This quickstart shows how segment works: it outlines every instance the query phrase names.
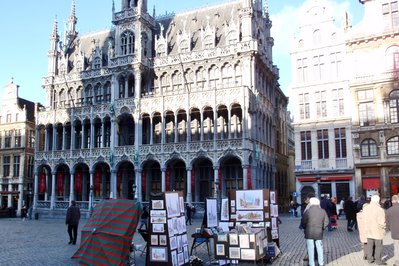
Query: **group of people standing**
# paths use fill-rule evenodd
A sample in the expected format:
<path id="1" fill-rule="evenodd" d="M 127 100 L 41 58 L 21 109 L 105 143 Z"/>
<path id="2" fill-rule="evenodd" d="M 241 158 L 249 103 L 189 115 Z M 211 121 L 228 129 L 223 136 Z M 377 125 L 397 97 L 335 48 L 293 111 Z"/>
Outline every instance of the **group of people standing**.
<path id="1" fill-rule="evenodd" d="M 391 207 L 383 209 L 379 195 L 373 195 L 368 203 L 363 195 L 355 203 L 350 196 L 344 203 L 343 208 L 348 221 L 347 226 L 347 230 L 351 232 L 358 227 L 360 239 L 364 246 L 364 258 L 370 264 L 374 263 L 377 265 L 388 265 L 382 260 L 383 240 L 387 229 L 391 231 L 391 236 L 394 243 L 394 252 L 395 262 L 394 266 L 399 266 L 399 195 L 392 196 L 391 203 Z M 323 233 L 326 228 L 330 231 L 334 230 L 340 213 L 337 214 L 336 198 L 329 199 L 325 196 L 321 201 L 313 195 L 309 195 L 305 202 L 307 205 L 303 213 L 301 221 L 300 228 L 304 230 L 308 253 L 309 265 L 311 266 L 315 265 L 315 250 L 317 254 L 318 265 L 324 265 L 323 244 Z"/>

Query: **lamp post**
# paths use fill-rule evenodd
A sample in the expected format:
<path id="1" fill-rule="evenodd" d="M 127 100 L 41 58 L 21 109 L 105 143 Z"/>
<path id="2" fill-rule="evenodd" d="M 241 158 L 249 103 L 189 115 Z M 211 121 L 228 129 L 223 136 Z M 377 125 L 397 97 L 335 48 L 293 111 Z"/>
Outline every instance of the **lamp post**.
<path id="1" fill-rule="evenodd" d="M 31 221 L 32 217 L 32 212 L 33 208 L 32 203 L 32 187 L 29 187 L 28 192 L 29 193 L 28 195 L 29 199 L 28 197 L 29 206 L 28 211 L 28 216 Z"/>
<path id="2" fill-rule="evenodd" d="M 93 195 L 94 197 L 93 190 L 93 185 L 90 185 L 90 191 L 89 198 L 90 196 L 89 209 L 89 214 L 90 218 L 92 216 L 93 208 Z"/>

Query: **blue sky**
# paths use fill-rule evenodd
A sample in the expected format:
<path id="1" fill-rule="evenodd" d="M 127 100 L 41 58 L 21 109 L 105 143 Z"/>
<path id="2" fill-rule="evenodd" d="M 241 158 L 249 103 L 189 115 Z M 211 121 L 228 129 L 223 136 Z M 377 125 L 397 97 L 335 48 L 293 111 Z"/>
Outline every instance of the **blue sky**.
<path id="1" fill-rule="evenodd" d="M 47 74 L 47 52 L 50 46 L 49 38 L 56 15 L 60 34 L 65 30 L 65 24 L 70 14 L 72 0 L 9 1 L 0 0 L 0 33 L 1 37 L 0 48 L 0 101 L 3 89 L 13 77 L 16 84 L 20 85 L 19 95 L 23 98 L 46 105 L 44 91 L 41 86 L 41 79 Z M 280 81 L 281 89 L 286 93 L 290 80 L 290 72 L 289 43 L 293 35 L 296 24 L 295 18 L 303 4 L 311 0 L 269 0 L 269 12 L 273 23 L 272 36 L 275 40 L 273 52 L 273 61 L 280 69 Z M 112 0 L 76 0 L 77 31 L 82 34 L 103 30 L 111 27 L 111 14 Z M 151 15 L 155 4 L 157 15 L 167 12 L 178 12 L 229 1 L 229 0 L 222 1 L 200 0 L 191 1 L 163 0 L 148 0 L 148 10 Z M 342 17 L 346 9 L 350 14 L 354 25 L 361 19 L 363 12 L 363 6 L 356 0 L 334 0 L 330 2 L 338 19 Z M 115 0 L 116 10 L 120 10 L 120 0 Z"/>

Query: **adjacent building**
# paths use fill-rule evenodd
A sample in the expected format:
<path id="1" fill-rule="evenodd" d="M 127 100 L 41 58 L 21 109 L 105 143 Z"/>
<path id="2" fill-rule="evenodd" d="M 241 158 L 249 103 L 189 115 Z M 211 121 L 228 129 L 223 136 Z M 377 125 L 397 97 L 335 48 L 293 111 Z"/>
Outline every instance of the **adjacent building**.
<path id="1" fill-rule="evenodd" d="M 363 194 L 370 195 L 378 191 L 384 199 L 398 193 L 399 183 L 399 83 L 398 79 L 399 73 L 399 12 L 398 1 L 362 0 L 365 12 L 363 20 L 352 30 L 347 45 L 348 59 L 351 63 L 350 72 L 351 77 L 349 84 L 354 108 L 352 124 L 352 130 L 354 145 L 354 160 L 356 172 L 357 194 Z"/>
<path id="2" fill-rule="evenodd" d="M 292 78 L 289 96 L 293 104 L 295 149 L 295 172 L 297 184 L 296 192 L 299 201 L 303 201 L 310 192 L 319 197 L 320 195 L 337 196 L 339 200 L 355 194 L 354 169 L 352 142 L 352 102 L 348 75 L 346 66 L 348 58 L 346 54 L 346 41 L 347 33 L 351 26 L 346 13 L 342 21 L 336 21 L 333 16 L 328 1 L 308 1 L 301 11 L 300 24 L 296 35 L 292 42 L 291 56 Z"/>
<path id="3" fill-rule="evenodd" d="M 19 86 L 12 81 L 5 86 L 2 101 L 0 115 L 0 203 L 1 209 L 9 210 L 15 214 L 20 215 L 23 206 L 30 207 L 33 197 L 34 159 L 35 131 L 35 116 L 37 112 L 38 105 L 32 102 L 19 97 Z"/>
<path id="4" fill-rule="evenodd" d="M 280 89 L 278 68 L 274 65 L 272 55 L 273 39 L 270 35 L 271 22 L 269 18 L 267 3 L 263 6 L 260 0 L 238 0 L 181 13 L 157 17 L 148 14 L 146 0 L 121 0 L 121 11 L 112 10 L 112 29 L 80 36 L 76 30 L 75 4 L 73 0 L 67 31 L 64 39 L 60 39 L 57 22 L 54 22 L 48 55 L 48 73 L 43 79 L 42 84 L 47 96 L 47 107 L 40 112 L 37 118 L 35 161 L 35 209 L 65 209 L 71 200 L 77 200 L 82 209 L 90 209 L 93 201 L 108 198 L 135 198 L 148 202 L 151 192 L 178 190 L 184 192 L 185 201 L 193 203 L 203 202 L 208 197 L 226 197 L 232 189 L 277 188 L 280 177 L 287 179 L 287 99 Z"/>

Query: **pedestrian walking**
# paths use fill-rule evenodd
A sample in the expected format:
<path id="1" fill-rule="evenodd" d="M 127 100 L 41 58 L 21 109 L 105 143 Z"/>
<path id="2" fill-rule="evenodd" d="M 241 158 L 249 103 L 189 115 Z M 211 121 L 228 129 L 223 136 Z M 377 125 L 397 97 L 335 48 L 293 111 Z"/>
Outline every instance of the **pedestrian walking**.
<path id="1" fill-rule="evenodd" d="M 320 266 L 324 265 L 323 243 L 322 242 L 324 229 L 326 228 L 329 222 L 328 216 L 324 210 L 320 206 L 320 200 L 314 197 L 309 199 L 309 203 L 310 207 L 304 213 L 301 220 L 301 224 L 305 231 L 305 237 L 307 246 L 309 262 L 309 266 L 314 266 L 315 264 L 314 256 L 315 256 L 314 248 L 316 247 L 318 258 L 318 263 Z"/>
<path id="2" fill-rule="evenodd" d="M 80 219 L 80 210 L 78 206 L 76 206 L 76 201 L 72 200 L 71 202 L 71 206 L 67 209 L 66 220 L 66 225 L 68 225 L 68 232 L 70 240 L 69 240 L 68 244 L 72 244 L 75 245 L 77 240 L 78 231 L 78 227 Z"/>
<path id="3" fill-rule="evenodd" d="M 337 205 L 338 219 L 342 214 L 342 213 L 344 210 L 344 202 L 345 202 L 343 198 L 341 200 Z"/>
<path id="4" fill-rule="evenodd" d="M 22 221 L 25 221 L 27 216 L 27 209 L 26 205 L 24 205 L 21 210 L 21 217 Z"/>
<path id="5" fill-rule="evenodd" d="M 395 260 L 393 265 L 395 266 L 399 266 L 399 225 L 398 221 L 399 213 L 399 197 L 398 195 L 394 195 L 391 200 L 392 204 L 392 208 L 391 206 L 386 212 L 386 217 L 387 227 L 391 232 L 391 237 L 393 241 L 394 245 L 394 256 Z"/>
<path id="6" fill-rule="evenodd" d="M 185 206 L 186 212 L 186 226 L 188 223 L 188 221 L 191 226 L 192 224 L 192 210 L 188 203 L 186 203 L 186 208 Z"/>
<path id="7" fill-rule="evenodd" d="M 344 210 L 347 220 L 347 231 L 352 232 L 355 224 L 356 214 L 357 212 L 356 207 L 352 199 L 352 197 L 348 197 L 348 198 L 345 202 Z"/>
<path id="8" fill-rule="evenodd" d="M 370 204 L 366 205 L 363 209 L 365 221 L 366 228 L 367 246 L 367 257 L 368 263 L 373 263 L 373 262 L 377 265 L 388 265 L 382 261 L 383 238 L 384 238 L 386 226 L 386 220 L 385 213 L 384 209 L 380 205 L 380 197 L 377 195 L 373 195 L 371 198 Z M 375 248 L 374 253 L 374 257 L 373 254 L 373 248 Z"/>
<path id="9" fill-rule="evenodd" d="M 367 260 L 367 242 L 366 231 L 365 227 L 366 227 L 365 223 L 365 219 L 363 209 L 356 214 L 357 216 L 357 220 L 359 236 L 360 240 L 363 245 L 363 259 L 366 260 Z M 368 205 L 368 203 L 364 203 L 362 207 L 364 207 Z"/>
<path id="10" fill-rule="evenodd" d="M 139 226 L 138 230 L 142 229 L 143 226 L 145 226 L 145 230 L 148 230 L 148 223 L 149 217 L 149 213 L 146 206 L 143 206 L 143 208 L 142 213 L 140 218 L 141 220 L 140 226 Z"/>
<path id="11" fill-rule="evenodd" d="M 327 214 L 329 218 L 329 221 L 328 230 L 331 231 L 335 229 L 337 229 L 337 209 L 336 204 L 337 200 L 336 197 L 332 197 L 330 202 L 328 203 L 327 208 Z"/>

